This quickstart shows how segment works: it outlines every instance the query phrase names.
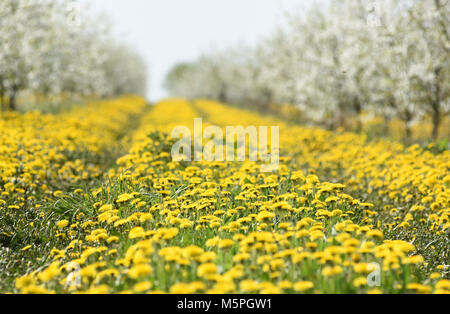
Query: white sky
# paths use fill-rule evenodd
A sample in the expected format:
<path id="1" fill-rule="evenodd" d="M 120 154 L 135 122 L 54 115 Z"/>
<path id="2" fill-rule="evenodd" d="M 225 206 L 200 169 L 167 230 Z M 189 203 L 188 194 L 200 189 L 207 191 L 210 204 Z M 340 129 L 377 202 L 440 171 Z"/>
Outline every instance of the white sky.
<path id="1" fill-rule="evenodd" d="M 176 62 L 192 60 L 213 48 L 223 48 L 240 42 L 249 44 L 256 43 L 258 39 L 267 34 L 283 21 L 283 12 L 299 9 L 300 5 L 312 0 L 80 0 L 88 4 L 97 12 L 103 12 L 108 15 L 114 24 L 114 29 L 117 36 L 134 46 L 146 60 L 149 68 L 149 79 L 148 98 L 153 101 L 166 97 L 167 95 L 162 85 L 166 74 Z"/>

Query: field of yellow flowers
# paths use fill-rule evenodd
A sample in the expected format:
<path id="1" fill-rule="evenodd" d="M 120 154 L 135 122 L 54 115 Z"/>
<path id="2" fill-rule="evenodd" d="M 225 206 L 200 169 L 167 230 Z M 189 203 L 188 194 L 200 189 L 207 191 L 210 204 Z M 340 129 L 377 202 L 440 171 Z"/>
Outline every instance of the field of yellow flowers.
<path id="1" fill-rule="evenodd" d="M 449 251 L 450 155 L 448 150 L 417 146 L 405 147 L 399 143 L 383 140 L 367 140 L 364 135 L 332 132 L 290 124 L 277 119 L 206 100 L 188 101 L 181 99 L 164 100 L 148 110 L 143 99 L 128 97 L 83 107 L 55 116 L 43 116 L 38 113 L 1 117 L 0 155 L 0 291 L 16 293 L 383 293 L 450 293 L 449 269 Z M 173 127 L 181 125 L 192 127 L 196 117 L 202 117 L 207 125 L 227 126 L 244 125 L 280 126 L 280 166 L 277 172 L 264 173 L 257 162 L 174 162 L 170 156 L 174 140 L 169 135 Z"/>

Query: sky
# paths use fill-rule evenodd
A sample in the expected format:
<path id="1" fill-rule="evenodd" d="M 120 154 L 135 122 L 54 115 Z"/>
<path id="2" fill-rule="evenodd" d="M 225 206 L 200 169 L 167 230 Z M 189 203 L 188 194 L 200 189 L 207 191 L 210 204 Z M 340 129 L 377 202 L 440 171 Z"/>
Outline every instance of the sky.
<path id="1" fill-rule="evenodd" d="M 148 65 L 149 85 L 147 91 L 147 96 L 150 100 L 155 101 L 168 96 L 163 86 L 165 76 L 174 64 L 180 62 L 194 60 L 203 53 L 216 49 L 225 48 L 239 43 L 256 44 L 260 38 L 274 30 L 283 20 L 284 13 L 295 9 L 299 9 L 299 5 L 312 0 L 80 0 L 89 5 L 90 9 L 98 13 L 105 13 L 113 23 L 115 36 L 133 46 L 145 59 Z"/>

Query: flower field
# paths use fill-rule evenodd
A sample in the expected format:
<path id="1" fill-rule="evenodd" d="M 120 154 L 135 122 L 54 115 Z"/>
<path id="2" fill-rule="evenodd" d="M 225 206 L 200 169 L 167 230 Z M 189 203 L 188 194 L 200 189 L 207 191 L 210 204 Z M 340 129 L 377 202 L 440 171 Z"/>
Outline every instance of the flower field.
<path id="1" fill-rule="evenodd" d="M 29 251 L 40 252 L 43 245 L 49 245 L 58 239 L 51 231 L 51 218 L 62 213 L 50 212 L 47 207 L 68 191 L 74 194 L 81 193 L 83 187 L 92 185 L 111 164 L 109 158 L 120 151 L 120 143 L 125 140 L 123 132 L 131 119 L 144 110 L 146 102 L 143 98 L 132 97 L 90 104 L 56 116 L 37 113 L 29 113 L 22 115 L 15 113 L 4 113 L 0 118 L 0 238 L 0 290 L 4 290 L 14 278 L 14 272 L 26 272 L 32 268 L 32 264 L 38 262 L 35 255 L 29 260 Z"/>
<path id="2" fill-rule="evenodd" d="M 57 115 L 27 114 L 6 114 L 0 120 L 0 292 L 17 293 L 320 293 L 450 293 L 449 250 L 450 152 L 430 145 L 406 147 L 401 143 L 384 140 L 369 140 L 363 135 L 335 132 L 295 125 L 276 118 L 206 100 L 168 99 L 148 109 L 144 99 L 130 96 L 77 108 Z M 196 117 L 202 117 L 206 125 L 280 126 L 280 164 L 277 172 L 264 173 L 257 162 L 172 161 L 171 150 L 175 140 L 168 135 L 175 126 L 183 125 L 191 127 Z"/>

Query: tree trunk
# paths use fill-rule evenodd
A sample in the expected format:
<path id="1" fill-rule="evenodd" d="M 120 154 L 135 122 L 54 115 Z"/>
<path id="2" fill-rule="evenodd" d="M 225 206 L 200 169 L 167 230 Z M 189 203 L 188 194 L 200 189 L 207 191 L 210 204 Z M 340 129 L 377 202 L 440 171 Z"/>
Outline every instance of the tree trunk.
<path id="1" fill-rule="evenodd" d="M 356 129 L 357 127 L 357 132 L 361 132 L 363 128 L 361 117 L 362 109 L 361 102 L 355 96 L 353 105 L 356 116 L 357 121 L 357 124 Z"/>
<path id="2" fill-rule="evenodd" d="M 413 117 L 412 113 L 407 110 L 404 113 L 404 119 L 405 127 L 406 139 L 410 141 L 412 133 L 410 123 L 413 118 Z"/>
<path id="3" fill-rule="evenodd" d="M 410 123 L 405 121 L 405 130 L 406 138 L 407 140 L 411 139 L 412 131 L 411 133 L 411 128 L 409 124 Z"/>
<path id="4" fill-rule="evenodd" d="M 272 103 L 272 93 L 269 89 L 265 89 L 263 92 L 263 102 L 261 110 L 264 113 L 270 113 L 270 107 Z"/>
<path id="5" fill-rule="evenodd" d="M 1 82 L 0 85 L 0 109 L 2 112 L 5 111 L 5 101 L 4 97 L 5 91 L 4 86 Z"/>
<path id="6" fill-rule="evenodd" d="M 346 113 L 345 115 L 346 110 L 345 105 L 344 103 L 340 103 L 338 106 L 338 112 L 336 113 L 336 117 L 337 121 L 336 122 L 337 128 L 342 128 L 346 129 Z"/>
<path id="7" fill-rule="evenodd" d="M 219 98 L 218 100 L 222 103 L 227 103 L 227 93 L 225 84 L 221 84 L 221 85 L 218 97 Z"/>
<path id="8" fill-rule="evenodd" d="M 434 90 L 434 95 L 433 100 L 431 106 L 432 106 L 433 122 L 433 127 L 432 136 L 433 140 L 437 139 L 439 135 L 439 129 L 441 121 L 441 112 L 440 108 L 441 98 L 441 87 L 439 83 L 439 77 L 442 69 L 441 67 L 437 67 L 434 72 L 435 73 Z"/>
<path id="9" fill-rule="evenodd" d="M 10 92 L 9 99 L 9 110 L 12 111 L 16 111 L 17 109 L 16 103 L 17 99 L 17 91 L 18 90 L 14 89 Z"/>
<path id="10" fill-rule="evenodd" d="M 382 129 L 383 134 L 381 135 L 388 137 L 390 132 L 390 127 L 391 117 L 387 114 L 385 114 L 384 117 L 384 124 L 382 128 Z"/>
<path id="11" fill-rule="evenodd" d="M 437 140 L 437 139 L 439 135 L 439 131 L 441 120 L 441 114 L 439 109 L 439 105 L 435 106 L 433 106 L 433 125 L 432 136 L 433 140 Z"/>

